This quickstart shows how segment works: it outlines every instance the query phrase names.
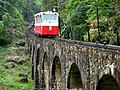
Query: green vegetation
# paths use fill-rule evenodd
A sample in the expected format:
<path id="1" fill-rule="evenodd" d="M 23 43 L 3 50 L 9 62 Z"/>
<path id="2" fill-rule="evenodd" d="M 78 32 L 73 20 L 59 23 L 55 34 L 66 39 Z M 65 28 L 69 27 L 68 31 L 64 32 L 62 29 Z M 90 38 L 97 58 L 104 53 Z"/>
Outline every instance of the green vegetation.
<path id="1" fill-rule="evenodd" d="M 41 0 L 0 0 L 0 90 L 32 90 L 33 86 L 33 83 L 31 79 L 31 67 L 28 55 L 25 55 L 25 51 L 24 53 L 26 47 L 15 47 L 16 40 L 17 41 L 19 41 L 19 39 L 23 39 L 25 37 L 25 33 L 26 27 L 27 27 L 31 24 L 34 19 L 34 14 L 40 12 L 42 8 L 42 5 Z M 20 74 L 24 74 L 27 76 L 20 76 Z M 13 59 L 9 61 L 9 58 Z M 21 64 L 20 62 L 19 60 L 21 60 Z M 24 81 L 25 80 L 27 81 Z"/>
<path id="2" fill-rule="evenodd" d="M 40 12 L 41 8 L 42 8 L 41 5 L 42 4 L 40 0 L 15 0 L 17 1 L 13 0 L 0 0 L 0 41 L 3 41 L 1 42 L 3 43 L 0 42 L 0 46 L 4 46 L 8 44 L 12 43 L 13 40 L 17 38 L 22 38 L 24 35 L 24 33 L 26 29 L 25 27 L 33 21 L 33 17 L 35 13 Z"/>
<path id="3" fill-rule="evenodd" d="M 88 37 L 88 31 L 89 29 L 90 35 L 90 40 L 91 42 L 95 42 L 99 41 L 100 43 L 113 44 L 119 44 L 120 41 L 116 41 L 118 40 L 117 35 L 117 33 L 119 38 L 120 36 L 120 20 L 119 22 L 120 17 L 119 12 L 120 14 L 120 9 L 119 4 L 120 6 L 120 2 L 119 0 L 115 1 L 109 0 L 96 0 L 96 3 L 95 0 L 68 0 L 68 2 L 63 10 L 61 10 L 61 14 L 64 18 L 65 16 L 64 20 L 66 24 L 67 25 L 65 30 L 70 30 L 75 32 L 72 32 L 73 36 L 72 40 L 73 39 L 76 39 L 82 41 L 89 41 L 84 38 L 89 38 Z M 91 34 L 91 30 L 92 32 L 96 32 L 96 29 L 98 29 L 97 16 L 97 10 L 98 8 L 98 12 L 99 26 L 100 36 L 98 36 L 98 33 Z M 95 26 L 91 26 L 94 24 L 96 24 Z M 93 30 L 94 28 L 95 30 L 95 31 Z M 82 36 L 83 38 L 81 38 Z M 94 22 L 95 21 L 97 22 Z M 77 37 L 74 37 L 75 36 Z"/>
<path id="4" fill-rule="evenodd" d="M 60 13 L 60 22 L 61 34 L 62 32 L 61 36 L 67 39 L 71 39 L 75 40 L 86 41 L 97 42 L 105 44 L 111 44 L 120 45 L 120 0 L 114 0 L 116 1 L 110 0 L 44 0 L 44 8 L 52 8 L 57 6 L 58 10 Z M 99 30 L 98 28 L 99 25 Z"/>
<path id="5" fill-rule="evenodd" d="M 7 68 L 7 67 L 10 62 L 7 62 L 5 58 L 9 56 L 16 55 L 15 50 L 13 51 L 11 47 L 10 48 L 6 48 L 0 47 L 0 90 L 31 90 L 33 87 L 33 83 L 31 79 L 31 75 L 28 75 L 28 82 L 24 83 L 20 82 L 20 79 L 24 77 L 19 76 L 20 73 L 26 73 L 31 72 L 30 66 L 31 66 L 29 61 L 26 62 L 21 65 L 16 63 L 15 64 L 14 62 L 15 66 L 14 68 Z M 28 60 L 28 56 L 23 54 L 22 56 L 18 56 L 18 59 L 22 58 L 26 58 L 26 60 Z"/>

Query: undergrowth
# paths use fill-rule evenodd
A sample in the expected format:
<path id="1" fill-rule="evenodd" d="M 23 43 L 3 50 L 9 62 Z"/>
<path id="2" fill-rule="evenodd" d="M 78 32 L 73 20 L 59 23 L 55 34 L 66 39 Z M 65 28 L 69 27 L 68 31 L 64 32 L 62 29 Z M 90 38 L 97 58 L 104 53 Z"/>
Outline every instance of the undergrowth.
<path id="1" fill-rule="evenodd" d="M 22 77 L 19 76 L 20 73 L 26 73 L 31 72 L 31 67 L 30 62 L 27 62 L 21 65 L 17 64 L 16 63 L 14 68 L 10 68 L 8 69 L 6 68 L 6 64 L 8 63 L 5 59 L 6 56 L 10 55 L 14 55 L 16 53 L 10 49 L 12 48 L 10 48 L 0 47 L 0 90 L 32 90 L 33 84 L 31 79 L 31 75 L 28 75 L 28 83 L 22 83 L 19 81 Z M 22 57 L 27 58 L 29 57 L 27 55 L 23 55 L 19 57 L 20 59 L 21 57 L 24 58 Z"/>

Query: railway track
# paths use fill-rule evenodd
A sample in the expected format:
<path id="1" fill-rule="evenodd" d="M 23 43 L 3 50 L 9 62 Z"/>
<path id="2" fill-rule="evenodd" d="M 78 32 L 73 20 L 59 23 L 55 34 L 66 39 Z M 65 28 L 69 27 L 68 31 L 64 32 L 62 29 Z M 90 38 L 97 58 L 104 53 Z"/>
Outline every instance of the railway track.
<path id="1" fill-rule="evenodd" d="M 33 27 L 31 26 L 27 28 L 26 33 L 26 37 L 27 35 L 28 34 L 33 37 L 40 38 L 48 39 L 57 41 L 62 42 L 64 42 L 72 44 L 77 44 L 86 46 L 90 47 L 88 46 L 93 47 L 100 48 L 112 50 L 116 50 L 120 51 L 120 46 L 110 45 L 106 45 L 98 43 L 86 42 L 75 40 L 66 39 L 60 38 L 55 38 L 47 37 L 35 36 L 33 31 Z"/>

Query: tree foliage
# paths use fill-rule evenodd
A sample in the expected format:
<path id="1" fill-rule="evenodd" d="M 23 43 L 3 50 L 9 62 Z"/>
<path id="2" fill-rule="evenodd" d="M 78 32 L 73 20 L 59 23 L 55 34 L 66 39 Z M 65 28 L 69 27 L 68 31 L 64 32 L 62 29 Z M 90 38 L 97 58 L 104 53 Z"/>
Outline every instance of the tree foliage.
<path id="1" fill-rule="evenodd" d="M 0 43 L 0 45 L 4 46 L 5 45 L 11 42 L 12 40 L 13 42 L 13 38 L 18 37 L 22 37 L 22 34 L 24 34 L 25 28 L 25 26 L 24 28 L 26 22 L 31 23 L 33 20 L 34 14 L 40 12 L 42 8 L 42 4 L 41 0 L 15 0 L 17 1 L 13 0 L 0 0 L 0 41 L 2 41 L 2 43 Z"/>
<path id="2" fill-rule="evenodd" d="M 67 0 L 67 4 L 66 4 L 64 9 L 63 10 L 62 8 L 60 13 L 64 22 L 63 22 L 61 30 L 63 32 L 65 32 L 61 35 L 66 38 L 66 36 L 72 35 L 73 38 L 70 39 L 73 39 L 83 41 L 88 41 L 88 35 L 90 32 L 90 41 L 93 42 L 97 42 L 107 44 L 115 44 L 120 45 L 120 10 L 120 1 L 118 0 L 112 1 L 114 0 Z M 98 31 L 98 26 L 100 31 L 100 37 L 96 31 L 97 29 Z M 99 26 L 98 25 L 97 20 L 99 20 Z M 98 42 L 98 38 L 99 36 L 100 40 Z M 97 15 L 97 11 L 98 13 L 98 18 Z M 71 33 L 73 34 L 70 34 Z"/>

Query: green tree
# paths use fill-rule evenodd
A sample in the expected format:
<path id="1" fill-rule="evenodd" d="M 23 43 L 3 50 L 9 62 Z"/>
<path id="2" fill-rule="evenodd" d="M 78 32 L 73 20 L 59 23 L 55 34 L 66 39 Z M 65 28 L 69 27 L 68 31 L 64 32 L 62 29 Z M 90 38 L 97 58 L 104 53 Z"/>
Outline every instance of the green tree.
<path id="1" fill-rule="evenodd" d="M 119 41 L 119 31 L 118 33 L 119 29 L 119 25 L 118 25 L 120 22 L 118 21 L 120 17 L 119 18 L 120 9 L 119 4 L 120 6 L 120 1 L 118 0 L 115 1 L 111 0 L 96 0 L 96 2 L 93 0 L 89 0 L 90 4 L 90 9 L 88 11 L 88 22 L 91 23 L 96 19 L 96 10 L 98 7 L 98 13 L 100 25 L 99 24 L 100 32 L 100 41 L 99 41 L 100 43 L 113 44 L 117 44 Z M 96 37 L 91 38 L 91 42 L 92 41 L 96 42 L 98 37 L 97 33 L 96 36 L 94 35 Z M 106 34 L 107 32 L 108 37 L 106 38 Z M 105 42 L 106 41 L 102 39 L 106 39 L 108 40 Z M 108 32 L 113 34 L 111 35 L 112 34 L 108 34 L 109 33 Z M 117 36 L 117 37 L 115 36 L 116 34 Z M 97 7 L 96 5 L 97 3 Z M 112 40 L 113 39 L 115 40 Z"/>
<path id="2" fill-rule="evenodd" d="M 66 19 L 63 21 L 66 21 L 67 26 L 66 30 L 63 31 L 68 32 L 70 32 L 67 34 L 70 34 L 72 39 L 83 41 L 84 41 L 84 35 L 88 33 L 87 32 L 89 28 L 86 20 L 88 19 L 87 14 L 87 10 L 89 9 L 88 4 L 89 6 L 89 3 L 85 1 L 81 1 L 81 2 L 78 0 L 69 0 L 67 5 L 66 6 L 66 7 L 62 12 L 62 16 L 63 15 L 67 16 L 63 19 Z M 66 14 L 63 13 L 64 12 L 66 12 Z M 67 35 L 62 35 L 65 36 Z"/>
<path id="3" fill-rule="evenodd" d="M 40 12 L 41 8 L 42 8 L 42 4 L 41 0 L 15 0 L 17 1 L 13 0 L 0 0 L 0 39 L 1 41 L 7 43 L 5 44 L 9 44 L 6 42 L 9 42 L 13 41 L 13 38 L 19 37 L 21 38 L 25 31 L 25 26 L 24 28 L 25 23 L 31 23 L 34 19 L 34 14 Z M 2 44 L 1 42 L 0 45 Z"/>

